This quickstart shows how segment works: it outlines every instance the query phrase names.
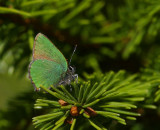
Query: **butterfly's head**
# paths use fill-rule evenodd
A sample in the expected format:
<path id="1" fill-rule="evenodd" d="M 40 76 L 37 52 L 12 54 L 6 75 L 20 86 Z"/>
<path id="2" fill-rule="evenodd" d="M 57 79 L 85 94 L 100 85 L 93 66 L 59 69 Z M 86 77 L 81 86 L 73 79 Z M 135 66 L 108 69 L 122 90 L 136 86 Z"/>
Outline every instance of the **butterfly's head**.
<path id="1" fill-rule="evenodd" d="M 75 74 L 75 67 L 70 66 L 69 65 L 68 70 L 71 75 Z"/>

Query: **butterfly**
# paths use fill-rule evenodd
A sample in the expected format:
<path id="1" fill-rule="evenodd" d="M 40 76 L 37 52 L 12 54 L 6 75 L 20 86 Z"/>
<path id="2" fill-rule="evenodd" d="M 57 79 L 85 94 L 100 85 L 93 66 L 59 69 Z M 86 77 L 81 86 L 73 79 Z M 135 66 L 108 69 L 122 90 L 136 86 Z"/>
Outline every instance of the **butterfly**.
<path id="1" fill-rule="evenodd" d="M 70 84 L 72 80 L 78 79 L 78 74 L 75 74 L 75 68 L 69 65 L 68 64 L 64 56 L 63 55 L 56 47 L 46 36 L 39 32 L 35 38 L 35 39 L 33 47 L 33 53 L 32 55 L 33 59 L 30 64 L 29 67 L 29 77 L 34 86 L 36 91 L 40 90 L 40 87 L 41 85 L 47 88 L 50 88 L 51 85 L 57 86 L 62 84 L 63 85 Z"/>

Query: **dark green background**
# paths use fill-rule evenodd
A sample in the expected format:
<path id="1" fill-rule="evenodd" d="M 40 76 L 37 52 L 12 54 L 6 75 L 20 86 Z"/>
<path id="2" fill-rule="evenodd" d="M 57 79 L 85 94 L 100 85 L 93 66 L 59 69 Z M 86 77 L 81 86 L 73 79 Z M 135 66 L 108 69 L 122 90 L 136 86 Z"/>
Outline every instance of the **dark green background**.
<path id="1" fill-rule="evenodd" d="M 102 72 L 102 74 L 111 70 L 117 71 L 122 69 L 126 70 L 129 74 L 137 73 L 145 78 L 152 78 L 153 73 L 159 75 L 160 69 L 159 59 L 160 47 L 160 0 L 107 0 L 109 1 L 101 0 L 65 0 L 61 1 L 55 0 L 34 0 L 30 1 L 24 0 L 0 0 L 0 111 L 0 129 L 24 130 L 25 129 L 29 130 L 33 129 L 32 122 L 32 117 L 38 114 L 33 108 L 33 105 L 38 96 L 28 78 L 28 66 L 31 59 L 34 37 L 40 32 L 46 35 L 61 51 L 65 56 L 69 60 L 76 43 L 78 45 L 77 50 L 72 59 L 72 65 L 76 67 L 76 71 L 82 79 L 84 73 Z M 144 114 L 143 117 L 139 117 L 137 121 L 128 122 L 128 126 L 123 126 L 113 122 L 110 126 L 111 129 L 150 130 L 159 130 L 160 113 L 159 102 L 152 102 L 157 105 L 158 109 L 154 110 L 142 110 Z"/>

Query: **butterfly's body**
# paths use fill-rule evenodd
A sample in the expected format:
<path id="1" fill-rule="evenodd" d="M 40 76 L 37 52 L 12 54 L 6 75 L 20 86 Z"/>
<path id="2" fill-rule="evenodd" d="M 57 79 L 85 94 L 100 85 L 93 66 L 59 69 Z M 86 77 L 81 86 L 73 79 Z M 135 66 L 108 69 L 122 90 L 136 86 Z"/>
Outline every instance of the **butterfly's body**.
<path id="1" fill-rule="evenodd" d="M 34 84 L 36 86 L 36 90 L 39 90 L 41 85 L 47 88 L 50 88 L 51 85 L 55 85 L 56 86 L 60 84 L 70 84 L 71 81 L 76 79 L 75 78 L 79 76 L 76 74 L 74 74 L 75 70 L 73 69 L 71 70 L 68 66 L 67 62 L 64 56 L 47 37 L 40 33 L 36 36 L 33 48 L 33 61 L 30 63 L 29 68 L 29 72 L 31 80 Z"/>
<path id="2" fill-rule="evenodd" d="M 59 85 L 67 85 L 68 84 L 69 85 L 73 79 L 74 82 L 74 80 L 78 80 L 78 74 L 75 74 L 75 69 L 71 66 L 69 66 L 67 72 L 65 76 L 59 83 Z"/>

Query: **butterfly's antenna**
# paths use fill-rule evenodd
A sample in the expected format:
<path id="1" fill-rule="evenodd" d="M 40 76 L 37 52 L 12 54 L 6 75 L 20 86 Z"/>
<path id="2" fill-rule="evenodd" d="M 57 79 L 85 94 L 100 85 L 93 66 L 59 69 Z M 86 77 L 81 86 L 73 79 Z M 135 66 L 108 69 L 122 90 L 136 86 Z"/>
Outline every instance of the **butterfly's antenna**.
<path id="1" fill-rule="evenodd" d="M 75 46 L 72 54 L 69 62 L 69 67 L 71 62 L 71 61 L 74 54 L 76 50 L 77 46 L 77 43 Z"/>

